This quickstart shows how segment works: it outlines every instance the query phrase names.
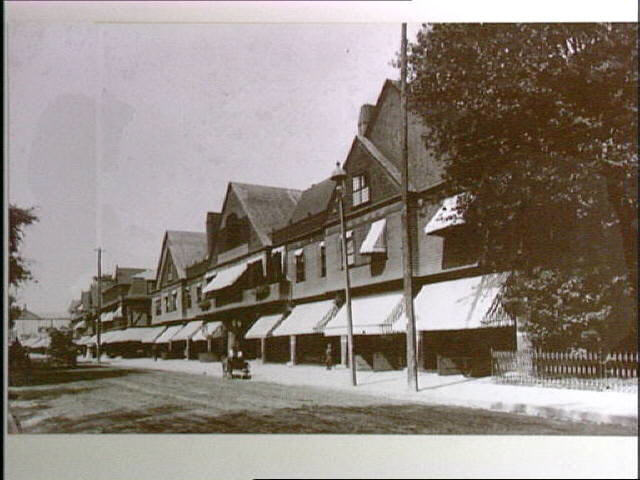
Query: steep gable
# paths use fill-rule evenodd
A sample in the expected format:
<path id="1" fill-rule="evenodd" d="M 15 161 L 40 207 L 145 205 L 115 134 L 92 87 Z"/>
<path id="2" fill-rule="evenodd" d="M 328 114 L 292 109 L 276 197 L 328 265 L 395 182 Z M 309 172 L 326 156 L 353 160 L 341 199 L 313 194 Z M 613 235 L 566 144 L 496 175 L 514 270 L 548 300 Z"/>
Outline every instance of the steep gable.
<path id="1" fill-rule="evenodd" d="M 384 158 L 393 163 L 397 170 L 401 173 L 401 154 L 402 150 L 401 139 L 401 103 L 399 83 L 386 79 L 363 135 L 368 140 L 377 148 Z M 442 182 L 442 165 L 436 161 L 431 151 L 427 149 L 425 138 L 428 130 L 417 114 L 409 109 L 408 116 L 408 155 L 410 186 L 410 190 L 421 191 L 436 186 Z"/>
<path id="2" fill-rule="evenodd" d="M 202 232 L 174 231 L 167 231 L 164 238 L 160 258 L 158 264 L 157 273 L 156 288 L 160 288 L 163 285 L 174 280 L 186 278 L 186 271 L 188 267 L 207 258 L 207 238 L 206 233 Z"/>

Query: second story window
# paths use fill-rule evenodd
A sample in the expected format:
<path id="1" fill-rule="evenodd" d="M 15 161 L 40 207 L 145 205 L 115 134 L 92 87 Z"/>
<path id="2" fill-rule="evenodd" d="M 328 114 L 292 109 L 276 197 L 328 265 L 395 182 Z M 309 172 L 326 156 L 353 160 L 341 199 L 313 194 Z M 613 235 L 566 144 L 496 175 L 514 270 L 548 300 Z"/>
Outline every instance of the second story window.
<path id="1" fill-rule="evenodd" d="M 203 288 L 201 284 L 198 284 L 196 287 L 196 300 L 197 302 L 201 302 L 202 300 L 202 292 Z"/>
<path id="2" fill-rule="evenodd" d="M 304 253 L 303 249 L 298 249 L 295 253 L 296 278 L 296 282 L 305 282 L 305 266 Z"/>
<path id="3" fill-rule="evenodd" d="M 162 303 L 161 299 L 156 299 L 155 302 L 155 312 L 156 316 L 160 316 L 162 313 Z"/>
<path id="4" fill-rule="evenodd" d="M 164 297 L 165 303 L 165 312 L 167 312 L 171 311 L 170 308 L 169 297 L 168 295 Z"/>
<path id="5" fill-rule="evenodd" d="M 319 251 L 320 273 L 320 277 L 326 277 L 326 250 L 325 243 L 323 240 L 319 245 Z"/>
<path id="6" fill-rule="evenodd" d="M 184 296 L 183 299 L 185 307 L 185 308 L 190 309 L 192 306 L 192 302 L 191 291 L 190 287 L 187 287 L 184 292 Z"/>
<path id="7" fill-rule="evenodd" d="M 346 239 L 347 259 L 347 264 L 352 267 L 355 263 L 355 242 L 353 234 L 353 230 L 348 230 L 350 231 L 345 232 Z M 343 269 L 344 267 L 344 260 L 342 246 L 342 240 L 339 234 L 338 239 L 340 255 L 341 259 L 340 268 Z"/>
<path id="8" fill-rule="evenodd" d="M 370 198 L 370 190 L 368 182 L 367 176 L 363 174 L 361 175 L 357 175 L 352 177 L 352 196 L 353 200 L 352 202 L 354 207 L 369 202 Z"/>
<path id="9" fill-rule="evenodd" d="M 170 301 L 171 311 L 175 311 L 177 308 L 177 292 L 174 291 L 170 296 Z"/>

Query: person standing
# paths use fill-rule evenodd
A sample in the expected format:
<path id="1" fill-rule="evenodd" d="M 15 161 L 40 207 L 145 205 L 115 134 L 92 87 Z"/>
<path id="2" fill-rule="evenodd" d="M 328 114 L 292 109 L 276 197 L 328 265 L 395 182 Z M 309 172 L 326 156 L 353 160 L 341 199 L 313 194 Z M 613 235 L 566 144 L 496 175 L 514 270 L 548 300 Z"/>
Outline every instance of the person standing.
<path id="1" fill-rule="evenodd" d="M 332 345 L 329 343 L 327 346 L 325 353 L 325 360 L 326 368 L 327 370 L 331 370 L 333 364 L 332 353 Z"/>

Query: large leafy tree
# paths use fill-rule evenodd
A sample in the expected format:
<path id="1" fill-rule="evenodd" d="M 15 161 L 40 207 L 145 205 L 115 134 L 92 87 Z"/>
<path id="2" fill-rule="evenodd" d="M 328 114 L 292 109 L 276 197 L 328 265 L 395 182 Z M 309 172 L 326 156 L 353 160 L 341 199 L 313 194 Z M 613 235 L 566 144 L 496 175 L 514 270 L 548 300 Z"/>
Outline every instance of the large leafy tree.
<path id="1" fill-rule="evenodd" d="M 637 289 L 637 98 L 638 76 L 637 24 L 425 24 L 409 49 L 410 101 L 430 129 L 426 141 L 444 166 L 446 185 L 440 196 L 469 192 L 463 208 L 468 228 L 482 240 L 481 260 L 487 268 L 512 272 L 502 291 L 502 304 L 518 312 L 537 347 L 559 349 L 586 345 L 589 331 L 597 333 L 604 348 L 631 348 L 635 343 L 638 311 L 633 307 Z"/>
<path id="2" fill-rule="evenodd" d="M 33 279 L 27 260 L 20 253 L 20 248 L 23 241 L 25 228 L 38 220 L 32 208 L 28 209 L 21 208 L 14 205 L 10 205 L 9 210 L 9 284 L 14 290 L 24 283 Z M 9 295 L 10 319 L 12 320 L 20 315 L 20 309 L 15 303 L 15 297 L 11 292 Z"/>

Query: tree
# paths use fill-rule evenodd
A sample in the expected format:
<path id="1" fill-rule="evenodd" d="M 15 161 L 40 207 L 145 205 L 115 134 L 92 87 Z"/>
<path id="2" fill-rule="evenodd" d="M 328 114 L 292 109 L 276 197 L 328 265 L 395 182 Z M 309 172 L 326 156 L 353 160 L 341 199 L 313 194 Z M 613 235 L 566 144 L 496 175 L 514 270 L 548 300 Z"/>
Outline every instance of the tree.
<path id="1" fill-rule="evenodd" d="M 33 278 L 26 259 L 20 254 L 20 248 L 24 238 L 24 228 L 39 220 L 33 211 L 33 208 L 26 209 L 20 208 L 14 205 L 10 205 L 9 210 L 9 285 L 15 289 Z M 9 294 L 10 317 L 11 321 L 21 314 L 20 308 L 15 303 L 15 295 Z"/>
<path id="2" fill-rule="evenodd" d="M 526 326 L 536 346 L 559 349 L 583 345 L 584 332 L 597 331 L 608 347 L 633 347 L 636 339 L 637 323 L 635 304 L 637 277 L 637 95 L 638 79 L 637 24 L 441 24 L 424 26 L 409 50 L 411 107 L 421 116 L 430 130 L 425 140 L 443 166 L 446 185 L 439 197 L 468 191 L 462 205 L 467 227 L 482 239 L 481 263 L 488 269 L 512 272 L 500 293 L 503 305 L 527 319 Z"/>

